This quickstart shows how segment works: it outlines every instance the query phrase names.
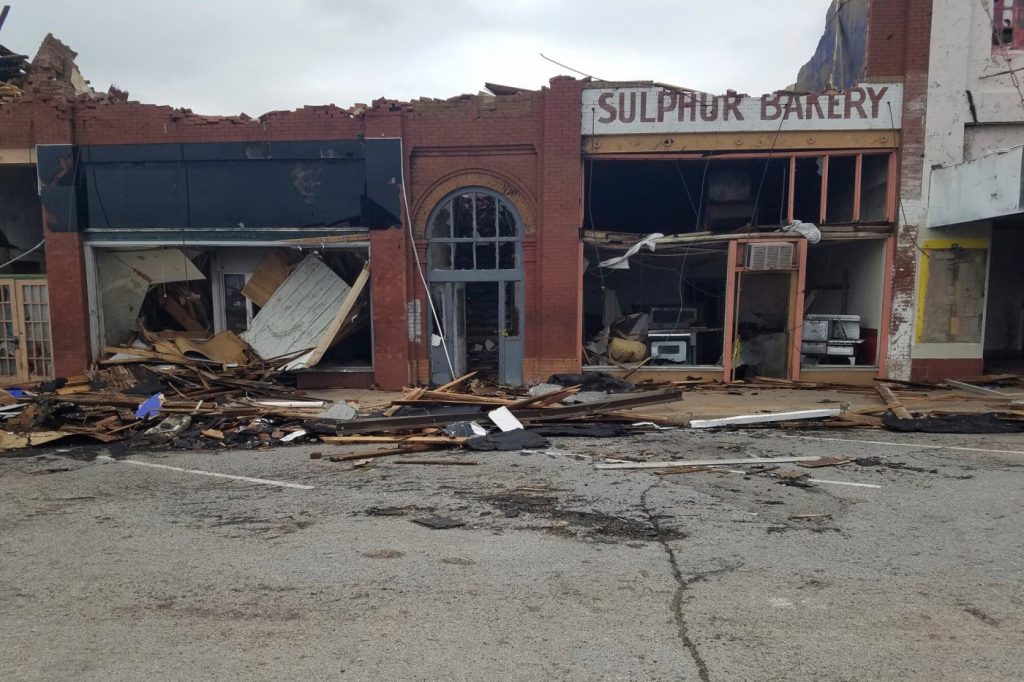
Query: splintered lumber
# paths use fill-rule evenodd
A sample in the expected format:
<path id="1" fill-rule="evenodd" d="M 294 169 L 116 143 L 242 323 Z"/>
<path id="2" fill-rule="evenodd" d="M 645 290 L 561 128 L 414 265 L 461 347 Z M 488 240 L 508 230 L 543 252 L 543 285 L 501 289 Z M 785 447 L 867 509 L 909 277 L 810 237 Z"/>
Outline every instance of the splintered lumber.
<path id="1" fill-rule="evenodd" d="M 469 394 L 441 392 L 434 390 L 423 389 L 414 399 L 403 398 L 392 402 L 393 404 L 400 405 L 434 404 L 467 405 L 511 406 L 516 402 L 508 399 Z"/>
<path id="2" fill-rule="evenodd" d="M 606 420 L 604 413 L 626 410 L 638 407 L 678 401 L 683 393 L 679 388 L 617 395 L 591 403 L 551 407 L 519 409 L 512 412 L 522 423 L 533 423 L 581 418 L 592 418 L 596 421 Z M 347 435 L 364 433 L 379 434 L 413 431 L 429 427 L 443 427 L 458 421 L 469 421 L 486 418 L 484 411 L 489 406 L 481 404 L 474 409 L 468 405 L 464 411 L 441 414 L 359 418 L 344 422 L 336 423 L 318 422 L 312 419 L 310 424 L 322 434 L 324 426 L 336 430 L 341 434 Z M 608 419 L 621 420 L 620 415 Z"/>
<path id="3" fill-rule="evenodd" d="M 549 393 L 534 397 L 530 397 L 519 401 L 508 404 L 509 409 L 521 409 L 530 406 L 538 407 L 548 405 L 562 400 L 574 394 L 580 390 L 581 386 L 577 385 L 563 388 Z"/>
<path id="4" fill-rule="evenodd" d="M 341 462 L 352 461 L 390 456 L 394 455 L 407 454 L 437 449 L 436 446 L 421 444 L 413 444 L 393 448 L 334 455 L 329 457 L 330 461 L 335 462 Z"/>
<path id="5" fill-rule="evenodd" d="M 882 384 L 876 384 L 875 387 L 878 393 L 884 402 L 898 419 L 912 419 L 912 415 L 895 396 L 890 388 Z"/>
<path id="6" fill-rule="evenodd" d="M 457 378 L 434 389 L 435 392 L 443 392 L 450 391 L 476 376 L 477 372 L 474 371 Z"/>
<path id="7" fill-rule="evenodd" d="M 262 308 L 273 294 L 288 277 L 290 273 L 290 267 L 287 256 L 282 250 L 270 250 L 266 254 L 240 292 Z"/>
<path id="8" fill-rule="evenodd" d="M 690 421 L 690 427 L 696 429 L 717 428 L 722 427 L 759 424 L 801 420 L 833 418 L 842 415 L 842 410 L 834 408 L 832 409 L 821 409 L 774 413 L 743 415 L 721 418 Z"/>
<path id="9" fill-rule="evenodd" d="M 391 463 L 398 464 L 409 464 L 432 465 L 478 465 L 479 461 L 475 460 L 457 459 L 409 459 L 395 460 Z"/>
<path id="10" fill-rule="evenodd" d="M 799 457 L 749 458 L 739 459 L 658 461 L 650 462 L 599 462 L 595 464 L 595 468 L 600 469 L 657 469 L 690 467 L 777 464 L 816 461 L 820 460 L 821 456 L 801 456 Z"/>
<path id="11" fill-rule="evenodd" d="M 422 396 L 427 389 L 423 388 L 413 388 L 405 393 L 402 400 L 413 401 Z M 393 403 L 387 410 L 383 413 L 385 417 L 392 417 L 403 405 Z"/>
<path id="12" fill-rule="evenodd" d="M 323 442 L 329 444 L 357 444 L 380 443 L 419 444 L 444 445 L 460 445 L 467 439 L 463 437 L 435 436 L 384 436 L 357 435 L 353 436 L 322 436 L 318 438 Z"/>

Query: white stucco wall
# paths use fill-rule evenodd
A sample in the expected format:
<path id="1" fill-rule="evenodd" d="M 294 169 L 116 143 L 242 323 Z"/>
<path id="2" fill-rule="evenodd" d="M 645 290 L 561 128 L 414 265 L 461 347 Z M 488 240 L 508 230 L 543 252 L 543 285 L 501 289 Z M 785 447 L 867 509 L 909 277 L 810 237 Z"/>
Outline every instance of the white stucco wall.
<path id="1" fill-rule="evenodd" d="M 917 255 L 917 273 L 921 272 L 921 244 L 934 244 L 964 239 L 990 239 L 991 221 L 977 220 L 971 223 L 930 227 L 928 209 L 934 169 L 980 159 L 995 152 L 1024 144 L 1024 74 L 1024 70 L 1018 72 L 1020 91 L 1007 71 L 1024 68 L 1024 53 L 993 50 L 990 17 L 985 4 L 976 0 L 933 0 L 924 155 L 921 160 L 923 173 L 920 196 L 903 197 L 903 224 L 918 225 L 917 244 L 900 243 L 898 248 L 912 248 Z M 893 300 L 894 320 L 900 320 L 890 340 L 890 367 L 894 376 L 909 375 L 909 358 L 979 358 L 983 357 L 984 343 L 917 343 L 918 312 L 915 306 L 920 299 L 921 280 L 916 276 L 917 290 L 914 300 Z M 955 187 L 949 187 L 947 176 L 933 190 L 965 195 Z M 971 201 L 985 201 L 984 193 L 976 192 Z M 1006 213 L 993 208 L 992 216 Z M 971 217 L 978 218 L 977 211 L 971 211 Z M 972 115 L 970 99 L 975 107 Z"/>

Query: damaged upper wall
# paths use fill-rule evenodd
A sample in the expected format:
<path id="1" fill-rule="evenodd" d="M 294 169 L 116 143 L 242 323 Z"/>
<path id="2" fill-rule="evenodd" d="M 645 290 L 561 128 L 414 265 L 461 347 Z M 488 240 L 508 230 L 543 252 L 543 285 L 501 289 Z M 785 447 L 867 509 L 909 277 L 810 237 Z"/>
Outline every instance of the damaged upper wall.
<path id="1" fill-rule="evenodd" d="M 826 14 L 825 28 L 814 55 L 799 71 L 794 89 L 799 92 L 820 92 L 834 90 L 844 90 L 852 87 L 864 79 L 867 48 L 868 25 L 871 0 L 833 0 Z"/>

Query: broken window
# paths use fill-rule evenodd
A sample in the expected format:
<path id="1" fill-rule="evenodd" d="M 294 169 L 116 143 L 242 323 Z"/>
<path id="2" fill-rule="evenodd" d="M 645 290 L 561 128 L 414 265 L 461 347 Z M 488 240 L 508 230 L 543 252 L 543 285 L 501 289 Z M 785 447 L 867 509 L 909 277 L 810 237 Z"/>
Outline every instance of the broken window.
<path id="1" fill-rule="evenodd" d="M 722 361 L 728 263 L 726 246 L 718 245 L 659 246 L 655 253 L 640 252 L 630 258 L 628 269 L 599 268 L 590 246 L 586 249 L 587 267 L 584 275 L 583 320 L 587 364 L 594 366 L 612 365 L 616 362 L 636 362 L 654 356 L 648 365 L 653 367 L 678 368 L 699 366 L 718 367 Z M 603 260 L 623 250 L 603 245 L 598 252 Z M 636 360 L 628 360 L 626 355 L 639 353 L 641 357 Z"/>
<path id="2" fill-rule="evenodd" d="M 828 161 L 827 207 L 825 223 L 831 224 L 851 223 L 854 219 L 855 188 L 856 178 L 856 156 L 830 156 Z"/>
<path id="3" fill-rule="evenodd" d="M 993 21 L 992 32 L 992 42 L 994 47 L 998 49 L 1022 49 L 1024 45 L 1024 2 L 1020 0 L 994 0 L 992 16 Z"/>
<path id="4" fill-rule="evenodd" d="M 822 191 L 822 177 L 824 161 L 824 157 L 800 157 L 795 159 L 795 178 L 793 208 L 792 216 L 794 220 L 815 224 L 821 221 Z"/>
<path id="5" fill-rule="evenodd" d="M 317 254 L 289 248 L 216 247 L 201 249 L 160 246 L 140 249 L 96 249 L 95 259 L 102 346 L 147 349 L 167 354 L 194 352 L 189 343 L 217 342 L 218 361 L 238 362 L 237 352 L 248 344 L 249 352 L 264 357 L 283 357 L 319 344 L 316 332 L 325 330 L 334 310 L 323 307 L 345 301 L 349 291 L 356 291 L 347 316 L 315 364 L 318 368 L 336 366 L 365 368 L 372 365 L 368 283 L 362 273 L 368 257 L 365 247 L 355 246 L 325 250 Z M 320 265 L 317 279 L 296 274 L 300 266 L 311 259 Z M 285 346 L 309 330 L 313 343 L 296 349 Z M 264 355 L 268 338 L 284 346 L 270 356 Z M 273 307 L 279 292 L 286 292 L 290 299 Z M 305 322 L 294 319 L 296 315 L 307 315 Z M 309 303 L 310 310 L 295 307 Z"/>
<path id="6" fill-rule="evenodd" d="M 460 191 L 442 202 L 429 221 L 428 267 L 432 270 L 510 270 L 518 267 L 517 244 L 519 229 L 515 213 L 502 197 L 486 190 Z"/>
<path id="7" fill-rule="evenodd" d="M 862 171 L 860 205 L 860 222 L 876 222 L 885 221 L 888 216 L 888 191 L 890 158 L 890 154 L 865 154 L 862 158 Z"/>

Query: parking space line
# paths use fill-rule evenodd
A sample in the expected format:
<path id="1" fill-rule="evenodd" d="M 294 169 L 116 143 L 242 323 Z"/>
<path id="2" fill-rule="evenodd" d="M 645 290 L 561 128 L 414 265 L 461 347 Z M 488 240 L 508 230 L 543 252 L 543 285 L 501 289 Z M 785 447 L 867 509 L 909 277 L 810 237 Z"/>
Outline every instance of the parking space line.
<path id="1" fill-rule="evenodd" d="M 312 490 L 315 486 L 273 480 L 269 479 L 264 479 L 199 470 L 183 468 L 160 464 L 126 459 L 118 460 L 105 455 L 99 455 L 97 460 L 118 462 L 122 463 L 194 474 L 241 481 L 259 484 L 305 490 Z"/>
<path id="2" fill-rule="evenodd" d="M 1002 454 L 1009 454 L 1024 455 L 1024 451 L 964 447 L 960 446 L 942 445 L 932 445 L 866 440 L 835 438 L 810 436 L 788 435 L 777 435 L 778 438 L 798 439 L 866 444 L 904 447 L 924 449 L 941 450 L 943 449 L 948 450 Z"/>

